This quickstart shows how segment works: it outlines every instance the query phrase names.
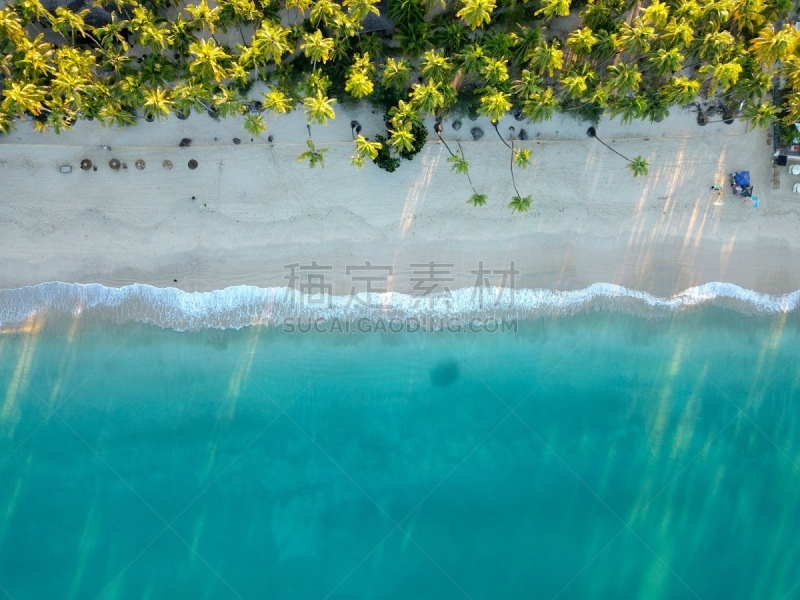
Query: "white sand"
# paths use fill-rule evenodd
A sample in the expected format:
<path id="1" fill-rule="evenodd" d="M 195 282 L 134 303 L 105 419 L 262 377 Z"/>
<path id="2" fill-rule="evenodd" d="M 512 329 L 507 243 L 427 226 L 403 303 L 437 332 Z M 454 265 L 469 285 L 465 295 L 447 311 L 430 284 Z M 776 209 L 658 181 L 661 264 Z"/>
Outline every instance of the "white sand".
<path id="1" fill-rule="evenodd" d="M 524 127 L 532 139 L 520 144 L 533 150 L 533 165 L 517 174 L 518 190 L 534 197 L 530 213 L 513 215 L 506 206 L 514 194 L 509 173 L 509 152 L 486 121 L 465 122 L 457 133 L 445 122 L 445 140 L 471 140 L 470 127 L 481 125 L 486 135 L 480 142 L 461 141 L 476 188 L 489 196 L 486 207 L 467 206 L 470 190 L 466 177 L 450 172 L 446 149 L 433 137 L 417 158 L 390 175 L 370 163 L 361 171 L 351 167 L 350 114 L 339 106 L 338 117 L 326 127 L 311 127 L 319 146 L 329 148 L 323 170 L 295 160 L 305 148 L 305 122 L 302 113 L 267 119 L 276 143 L 269 145 L 265 133 L 253 143 L 236 120 L 217 122 L 202 114 L 118 131 L 87 122 L 60 136 L 37 134 L 26 123 L 0 141 L 0 289 L 54 280 L 119 285 L 137 282 L 195 291 L 241 284 L 284 286 L 290 263 L 329 265 L 335 293 L 347 293 L 354 284 L 345 267 L 370 263 L 394 267 L 389 289 L 410 291 L 415 263 L 452 263 L 450 288 L 473 285 L 479 260 L 489 269 L 507 269 L 512 260 L 520 271 L 514 286 L 576 289 L 600 280 L 665 295 L 708 281 L 724 281 L 765 292 L 782 293 L 800 288 L 800 196 L 790 192 L 799 178 L 782 169 L 780 191 L 772 191 L 771 151 L 764 129 L 747 132 L 744 123 L 696 125 L 693 114 L 678 110 L 661 124 L 601 123 L 597 132 L 625 156 L 644 155 L 651 163 L 649 176 L 633 179 L 622 159 L 585 134 L 588 124 L 566 119 L 538 126 L 505 119 L 498 128 L 506 135 L 509 126 Z M 726 185 L 729 171 L 749 168 L 761 207 L 725 192 L 722 207 L 710 184 Z M 379 114 L 363 110 L 357 116 L 367 137 L 382 132 Z M 128 169 L 114 172 L 107 165 L 112 156 L 128 163 Z M 81 158 L 92 159 L 99 171 L 81 171 Z M 177 148 L 182 137 L 194 139 L 191 148 Z M 170 172 L 160 167 L 164 158 L 176 163 Z M 195 172 L 186 167 L 190 157 L 201 163 Z M 60 174 L 60 164 L 72 164 L 73 173 Z M 137 158 L 148 164 L 142 172 L 133 167 Z M 490 275 L 490 283 L 499 285 L 500 275 Z"/>

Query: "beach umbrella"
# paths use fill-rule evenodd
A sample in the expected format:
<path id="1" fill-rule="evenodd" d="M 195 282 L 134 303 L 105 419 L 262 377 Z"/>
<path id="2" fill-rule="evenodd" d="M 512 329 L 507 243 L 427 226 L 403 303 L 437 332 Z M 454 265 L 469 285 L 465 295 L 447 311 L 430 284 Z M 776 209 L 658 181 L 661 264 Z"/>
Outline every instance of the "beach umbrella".
<path id="1" fill-rule="evenodd" d="M 120 169 L 121 164 L 119 160 L 115 158 L 114 158 L 109 161 L 109 166 L 111 169 L 116 171 Z"/>
<path id="2" fill-rule="evenodd" d="M 146 165 L 145 161 L 141 159 L 137 159 L 135 162 L 135 166 L 137 170 L 144 170 L 146 166 Z"/>
<path id="3" fill-rule="evenodd" d="M 170 170 L 173 168 L 173 164 L 171 160 L 167 159 L 162 162 L 162 167 L 166 170 Z"/>
<path id="4" fill-rule="evenodd" d="M 82 169 L 86 171 L 90 170 L 92 167 L 92 161 L 87 158 L 81 161 L 80 165 L 81 169 Z"/>
<path id="5" fill-rule="evenodd" d="M 194 159 L 192 159 L 188 161 L 188 168 L 192 170 L 196 169 L 198 166 L 198 162 Z"/>

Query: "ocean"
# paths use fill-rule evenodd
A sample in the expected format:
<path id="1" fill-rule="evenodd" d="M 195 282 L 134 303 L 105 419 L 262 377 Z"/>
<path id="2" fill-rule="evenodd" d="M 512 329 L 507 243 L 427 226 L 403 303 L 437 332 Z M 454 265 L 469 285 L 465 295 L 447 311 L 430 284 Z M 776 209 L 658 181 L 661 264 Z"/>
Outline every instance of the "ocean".
<path id="1" fill-rule="evenodd" d="M 568 294 L 539 291 L 519 294 L 517 308 L 470 309 L 463 298 L 414 312 L 400 296 L 386 300 L 380 312 L 337 305 L 326 310 L 278 303 L 276 292 L 246 288 L 202 296 L 135 286 L 120 290 L 91 286 L 48 285 L 0 292 L 0 325 L 27 323 L 0 335 L 0 597 L 27 599 L 503 598 L 800 599 L 800 319 L 797 293 L 776 298 L 717 283 L 665 300 L 608 285 Z M 444 309 L 455 315 L 497 319 L 468 326 L 391 327 Z M 302 311 L 320 318 L 312 327 L 301 327 Z"/>

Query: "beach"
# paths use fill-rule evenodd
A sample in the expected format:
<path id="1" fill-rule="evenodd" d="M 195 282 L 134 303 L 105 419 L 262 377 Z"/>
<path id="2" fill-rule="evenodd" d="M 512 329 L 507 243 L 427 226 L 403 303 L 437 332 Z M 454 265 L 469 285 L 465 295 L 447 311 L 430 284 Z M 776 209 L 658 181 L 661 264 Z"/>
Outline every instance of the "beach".
<path id="1" fill-rule="evenodd" d="M 597 598 L 790 598 L 800 589 L 797 500 L 800 496 L 798 393 L 800 270 L 797 202 L 791 174 L 783 166 L 780 190 L 772 190 L 772 160 L 766 132 L 739 123 L 698 126 L 691 111 L 678 111 L 660 124 L 600 122 L 597 135 L 623 155 L 649 160 L 650 174 L 634 179 L 622 158 L 586 135 L 587 124 L 568 119 L 535 126 L 505 119 L 497 129 L 526 128 L 533 165 L 515 173 L 516 187 L 533 200 L 529 213 L 511 213 L 510 151 L 485 121 L 444 124 L 443 138 L 469 160 L 472 183 L 489 198 L 485 207 L 469 206 L 469 180 L 450 171 L 447 148 L 432 135 L 421 153 L 394 173 L 350 167 L 352 118 L 368 137 L 382 132 L 379 114 L 343 111 L 327 128 L 311 127 L 318 148 L 326 148 L 324 169 L 298 162 L 307 132 L 302 113 L 271 121 L 265 138 L 251 141 L 237 123 L 198 115 L 116 132 L 85 122 L 60 137 L 36 134 L 26 125 L 0 140 L 0 443 L 0 590 L 15 598 L 171 599 L 175 597 L 252 598 Z M 759 205 L 729 193 L 728 173 L 749 169 Z M 375 304 L 358 303 L 368 291 L 382 292 Z M 481 141 L 470 141 L 476 125 L 486 133 Z M 79 168 L 88 158 L 98 170 Z"/>
<path id="2" fill-rule="evenodd" d="M 502 270 L 515 271 L 513 287 L 575 290 L 600 281 L 665 296 L 714 280 L 779 295 L 800 288 L 800 215 L 790 173 L 782 167 L 780 190 L 772 190 L 772 148 L 763 129 L 749 130 L 744 122 L 697 124 L 691 111 L 676 109 L 662 124 L 600 122 L 597 135 L 627 157 L 643 156 L 650 162 L 649 175 L 634 179 L 621 158 L 586 135 L 587 123 L 564 117 L 536 125 L 507 118 L 497 125 L 503 137 L 524 128 L 530 140 L 514 142 L 533 151 L 531 167 L 514 171 L 518 190 L 534 199 L 529 213 L 512 214 L 507 205 L 514 193 L 509 170 L 510 152 L 485 119 L 464 120 L 458 131 L 446 120 L 442 136 L 454 152 L 460 143 L 476 190 L 489 196 L 485 207 L 468 206 L 468 179 L 451 171 L 446 147 L 438 141 L 429 122 L 429 141 L 417 157 L 389 174 L 370 162 L 360 171 L 349 164 L 353 149 L 350 119 L 357 119 L 367 137 L 385 133 L 378 111 L 340 109 L 336 120 L 311 129 L 317 146 L 326 148 L 324 169 L 296 160 L 305 147 L 307 132 L 303 112 L 267 118 L 268 132 L 252 141 L 237 119 L 217 121 L 197 112 L 184 122 L 175 117 L 118 131 L 84 121 L 60 135 L 36 133 L 27 122 L 0 140 L 0 176 L 4 182 L 0 210 L 0 288 L 8 289 L 50 281 L 121 286 L 134 283 L 202 292 L 237 285 L 283 287 L 316 263 L 322 281 L 335 295 L 366 290 L 357 266 L 381 267 L 384 278 L 370 288 L 412 293 L 432 260 L 436 264 L 438 291 L 473 286 L 486 270 L 485 283 L 501 286 Z M 727 183 L 730 171 L 749 169 L 760 206 L 730 193 Z M 107 164 L 114 157 L 128 166 L 115 172 Z M 83 158 L 90 158 L 98 171 L 79 169 Z M 484 129 L 483 139 L 472 142 L 471 127 Z M 72 165 L 72 173 L 59 173 L 60 165 Z M 178 147 L 182 138 L 193 140 L 188 148 Z M 723 186 L 723 195 L 709 189 L 712 184 Z M 143 171 L 133 167 L 136 160 L 146 161 Z M 163 169 L 163 160 L 173 161 L 173 169 Z M 187 167 L 191 158 L 199 163 L 194 171 Z"/>

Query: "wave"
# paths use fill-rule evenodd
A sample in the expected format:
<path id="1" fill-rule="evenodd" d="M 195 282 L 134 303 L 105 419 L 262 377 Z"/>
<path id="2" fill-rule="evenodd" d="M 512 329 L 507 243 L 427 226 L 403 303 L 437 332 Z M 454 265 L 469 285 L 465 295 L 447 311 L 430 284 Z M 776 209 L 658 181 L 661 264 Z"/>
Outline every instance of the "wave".
<path id="1" fill-rule="evenodd" d="M 720 306 L 748 314 L 771 315 L 795 311 L 800 303 L 800 290 L 781 295 L 764 294 L 729 283 L 713 282 L 690 288 L 670 297 L 661 297 L 609 283 L 596 283 L 580 290 L 562 291 L 543 289 L 464 288 L 432 296 L 418 296 L 393 292 L 380 294 L 348 296 L 309 295 L 290 288 L 276 287 L 235 286 L 208 292 L 186 292 L 176 288 L 161 288 L 140 284 L 109 288 L 99 284 L 78 284 L 48 282 L 33 286 L 0 290 L 0 327 L 11 328 L 33 320 L 55 317 L 97 316 L 116 323 L 137 322 L 180 331 L 207 329 L 237 329 L 252 325 L 282 325 L 288 321 L 387 319 L 407 320 L 452 319 L 460 320 L 526 318 L 572 315 L 591 310 L 606 310 L 649 317 L 657 317 L 702 305 Z"/>

